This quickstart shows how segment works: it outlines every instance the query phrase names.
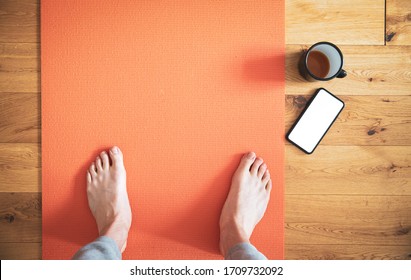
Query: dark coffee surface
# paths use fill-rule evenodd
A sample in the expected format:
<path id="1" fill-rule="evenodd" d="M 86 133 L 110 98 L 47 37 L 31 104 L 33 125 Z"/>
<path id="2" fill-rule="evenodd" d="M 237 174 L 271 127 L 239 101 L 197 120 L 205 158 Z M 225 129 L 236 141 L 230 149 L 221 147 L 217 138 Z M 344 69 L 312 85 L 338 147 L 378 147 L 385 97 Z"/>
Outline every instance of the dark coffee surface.
<path id="1" fill-rule="evenodd" d="M 330 63 L 326 55 L 319 51 L 311 51 L 308 56 L 307 59 L 307 67 L 311 73 L 320 78 L 324 78 L 328 75 L 330 68 Z"/>

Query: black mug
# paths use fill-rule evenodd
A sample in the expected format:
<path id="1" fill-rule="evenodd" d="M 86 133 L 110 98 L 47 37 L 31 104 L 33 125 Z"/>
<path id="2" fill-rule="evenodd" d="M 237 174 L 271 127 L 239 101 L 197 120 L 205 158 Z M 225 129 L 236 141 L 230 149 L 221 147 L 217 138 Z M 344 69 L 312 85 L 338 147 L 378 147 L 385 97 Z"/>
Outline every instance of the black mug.
<path id="1" fill-rule="evenodd" d="M 299 69 L 300 73 L 306 80 L 311 81 L 327 81 L 332 79 L 336 77 L 339 78 L 343 78 L 347 75 L 346 71 L 342 69 L 343 65 L 343 56 L 341 50 L 335 45 L 331 43 L 327 42 L 320 42 L 311 46 L 301 57 L 299 63 Z"/>

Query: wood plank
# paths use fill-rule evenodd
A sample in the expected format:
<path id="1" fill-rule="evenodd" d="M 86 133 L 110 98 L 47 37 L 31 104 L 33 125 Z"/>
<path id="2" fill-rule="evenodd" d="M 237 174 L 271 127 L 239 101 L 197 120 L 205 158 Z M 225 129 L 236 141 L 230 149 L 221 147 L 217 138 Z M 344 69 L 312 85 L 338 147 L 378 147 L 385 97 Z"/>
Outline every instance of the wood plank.
<path id="1" fill-rule="evenodd" d="M 39 44 L 27 43 L 0 43 L 0 94 L 6 92 L 15 92 L 36 93 L 40 93 L 40 49 Z"/>
<path id="2" fill-rule="evenodd" d="M 40 169 L 41 161 L 40 148 L 39 144 L 27 143 L 0 143 L 0 192 L 37 192 L 41 191 L 41 167 Z"/>
<path id="3" fill-rule="evenodd" d="M 0 242 L 41 242 L 41 228 L 42 224 L 41 217 L 41 193 L 8 193 L 0 192 Z"/>
<path id="4" fill-rule="evenodd" d="M 341 96 L 341 99 L 347 104 L 339 118 L 322 142 L 322 145 L 411 145 L 411 138 L 408 132 L 411 131 L 411 99 L 404 96 Z M 0 142 L 21 142 L 32 143 L 39 142 L 40 132 L 40 99 L 38 95 L 34 94 L 18 94 L 4 93 L 0 95 Z M 286 96 L 286 119 L 285 126 L 287 131 L 291 126 L 301 112 L 310 96 L 298 96 Z"/>
<path id="5" fill-rule="evenodd" d="M 366 147 L 346 146 L 320 146 L 312 155 L 307 155 L 296 148 L 292 146 L 286 146 L 286 153 L 285 178 L 286 194 L 351 194 L 374 195 L 411 195 L 411 148 L 408 146 L 372 146 Z"/>
<path id="6" fill-rule="evenodd" d="M 385 4 L 385 0 L 363 0 L 359 1 L 345 0 L 334 1 L 324 0 L 286 0 L 286 44 L 312 44 L 319 41 L 329 41 L 338 44 L 363 45 L 384 45 L 384 34 Z"/>
<path id="7" fill-rule="evenodd" d="M 348 74 L 346 78 L 340 79 L 337 78 L 326 82 L 308 82 L 301 77 L 298 71 L 298 62 L 301 56 L 303 50 L 310 46 L 290 45 L 286 45 L 286 94 L 291 95 L 302 95 L 311 94 L 318 88 L 323 87 L 339 96 L 344 95 L 380 95 L 384 96 L 389 95 L 411 95 L 411 46 L 340 46 L 344 56 L 344 68 Z"/>
<path id="8" fill-rule="evenodd" d="M 1 11 L 0 20 L 0 43 L 3 42 L 39 42 L 39 35 L 40 21 L 39 17 L 40 13 L 40 0 L 20 0 L 16 1 L 12 0 L 0 0 L 0 7 Z"/>
<path id="9" fill-rule="evenodd" d="M 37 94 L 4 93 L 3 93 L 0 96 L 0 143 L 9 142 L 32 143 L 36 143 L 40 142 L 40 137 L 41 133 L 40 126 L 40 96 Z"/>
<path id="10" fill-rule="evenodd" d="M 285 247 L 285 258 L 291 260 L 299 260 L 303 259 L 310 260 L 411 260 L 411 246 L 385 246 L 363 245 L 359 246 L 357 245 L 349 245 L 345 244 L 343 245 L 333 244 L 321 245 L 317 244 L 313 245 L 307 245 L 301 244 L 295 245 L 287 244 Z"/>
<path id="11" fill-rule="evenodd" d="M 286 0 L 286 42 L 289 44 L 311 44 L 319 40 L 326 40 L 334 42 L 338 44 L 359 44 L 384 45 L 384 20 L 385 4 L 384 0 L 369 0 L 355 1 L 355 9 L 353 9 L 353 0 L 330 1 L 326 0 Z M 0 33 L 4 35 L 0 38 L 0 42 L 39 42 L 39 0 L 22 0 L 18 1 L 6 0 L 2 0 L 2 10 L 3 14 L 0 18 Z"/>
<path id="12" fill-rule="evenodd" d="M 388 96 L 339 96 L 345 102 L 345 107 L 321 143 L 321 145 L 405 145 L 411 146 L 411 98 L 408 96 Z M 286 98 L 285 129 L 288 131 L 301 113 L 312 96 L 294 95 L 288 95 Z"/>
<path id="13" fill-rule="evenodd" d="M 387 45 L 411 45 L 411 0 L 387 0 L 386 3 L 386 37 L 385 37 Z"/>
<path id="14" fill-rule="evenodd" d="M 285 230 L 286 244 L 365 244 L 378 246 L 383 245 L 409 246 L 411 242 L 411 196 L 370 196 L 340 195 L 286 195 L 286 206 L 285 217 L 286 223 Z"/>
<path id="15" fill-rule="evenodd" d="M 5 260 L 39 260 L 42 258 L 41 251 L 41 243 L 37 242 L 23 243 L 17 243 L 11 242 L 13 243 L 0 243 L 0 259 Z"/>

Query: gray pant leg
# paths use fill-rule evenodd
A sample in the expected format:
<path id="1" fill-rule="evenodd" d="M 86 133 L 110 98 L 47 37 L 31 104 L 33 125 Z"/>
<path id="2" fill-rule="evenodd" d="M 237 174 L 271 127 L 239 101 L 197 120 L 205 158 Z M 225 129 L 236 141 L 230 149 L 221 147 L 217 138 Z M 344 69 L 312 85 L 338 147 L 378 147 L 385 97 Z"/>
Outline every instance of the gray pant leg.
<path id="1" fill-rule="evenodd" d="M 72 260 L 121 260 L 121 253 L 118 248 L 114 240 L 106 236 L 100 236 L 99 238 L 83 247 L 73 256 Z"/>
<path id="2" fill-rule="evenodd" d="M 110 238 L 105 236 L 101 236 L 94 241 L 81 248 L 73 257 L 73 260 L 121 260 L 121 254 L 114 240 Z M 225 257 L 226 260 L 267 260 L 267 258 L 261 253 L 252 245 L 248 243 L 239 243 L 230 249 Z"/>
<path id="3" fill-rule="evenodd" d="M 237 244 L 233 247 L 229 249 L 225 257 L 226 260 L 267 260 L 267 258 L 261 253 L 252 245 L 249 243 L 240 243 L 238 244 Z"/>

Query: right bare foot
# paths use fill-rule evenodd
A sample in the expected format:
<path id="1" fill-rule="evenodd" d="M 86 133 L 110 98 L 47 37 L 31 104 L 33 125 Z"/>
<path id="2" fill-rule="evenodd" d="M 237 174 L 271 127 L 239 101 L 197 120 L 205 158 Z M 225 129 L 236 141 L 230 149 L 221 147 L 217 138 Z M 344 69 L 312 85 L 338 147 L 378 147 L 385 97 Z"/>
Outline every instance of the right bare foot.
<path id="1" fill-rule="evenodd" d="M 122 253 L 126 247 L 128 234 L 131 224 L 132 216 L 126 186 L 126 173 L 123 161 L 123 157 L 122 153 L 118 147 L 114 147 L 109 150 L 109 155 L 104 151 L 100 154 L 92 164 L 87 172 L 87 193 L 89 205 L 92 213 L 95 218 L 100 236 L 107 236 L 112 238 L 116 243 Z"/>
<path id="2" fill-rule="evenodd" d="M 221 253 L 225 256 L 228 250 L 236 244 L 244 242 L 248 242 L 255 227 L 262 218 L 266 210 L 268 203 L 272 187 L 272 183 L 269 172 L 266 165 L 261 158 L 256 158 L 255 153 L 251 152 L 242 157 L 241 161 L 233 176 L 231 187 L 220 217 L 220 247 Z"/>

